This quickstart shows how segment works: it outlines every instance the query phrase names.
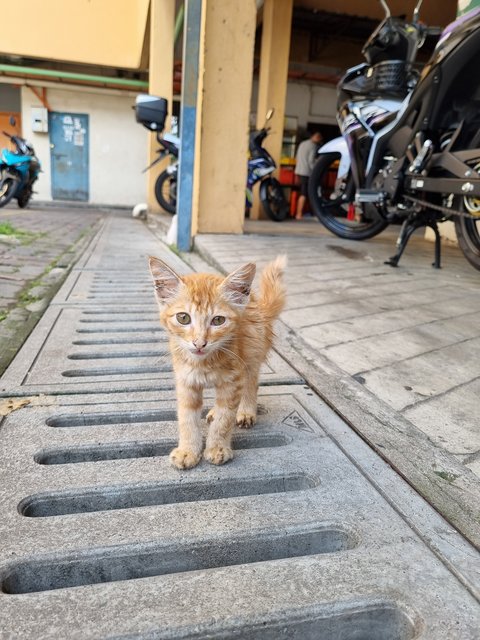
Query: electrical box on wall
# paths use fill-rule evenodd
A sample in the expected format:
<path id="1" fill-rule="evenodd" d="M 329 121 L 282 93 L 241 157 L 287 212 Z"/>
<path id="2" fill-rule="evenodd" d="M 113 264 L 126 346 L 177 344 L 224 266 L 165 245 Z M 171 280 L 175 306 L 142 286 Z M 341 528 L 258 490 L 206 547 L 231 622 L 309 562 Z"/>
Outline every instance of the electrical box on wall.
<path id="1" fill-rule="evenodd" d="M 48 132 L 48 110 L 43 107 L 32 107 L 31 110 L 32 127 L 32 131 L 37 132 Z"/>

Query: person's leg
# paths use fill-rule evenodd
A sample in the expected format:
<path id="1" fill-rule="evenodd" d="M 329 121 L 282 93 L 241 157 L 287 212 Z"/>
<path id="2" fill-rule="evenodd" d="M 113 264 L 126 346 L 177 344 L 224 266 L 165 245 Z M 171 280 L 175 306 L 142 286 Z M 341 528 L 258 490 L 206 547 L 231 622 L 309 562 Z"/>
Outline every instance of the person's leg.
<path id="1" fill-rule="evenodd" d="M 300 184 L 299 196 L 297 202 L 296 215 L 296 219 L 298 220 L 302 219 L 303 215 L 303 211 L 305 204 L 307 196 L 308 182 L 308 177 L 304 176 L 299 176 Z"/>
<path id="2" fill-rule="evenodd" d="M 306 201 L 306 197 L 303 195 L 299 195 L 298 199 L 297 200 L 296 219 L 298 220 L 302 219 L 303 213 L 303 209 Z"/>

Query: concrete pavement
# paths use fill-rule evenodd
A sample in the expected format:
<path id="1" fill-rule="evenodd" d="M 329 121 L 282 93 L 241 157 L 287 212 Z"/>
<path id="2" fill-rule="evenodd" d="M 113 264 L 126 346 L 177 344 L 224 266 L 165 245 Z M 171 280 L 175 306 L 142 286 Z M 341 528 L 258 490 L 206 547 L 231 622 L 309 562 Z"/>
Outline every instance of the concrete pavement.
<path id="1" fill-rule="evenodd" d="M 253 248 L 260 264 L 283 247 L 292 254 L 292 239 L 200 237 L 209 265 L 199 253 L 181 257 L 169 251 L 143 223 L 118 212 L 107 216 L 25 344 L 0 380 L 0 401 L 5 409 L 0 427 L 0 638 L 40 638 L 218 639 L 275 640 L 283 638 L 302 640 L 352 638 L 367 640 L 476 640 L 480 623 L 480 554 L 385 461 L 398 449 L 417 450 L 429 439 L 418 429 L 409 432 L 407 418 L 368 391 L 365 385 L 343 372 L 284 322 L 279 323 L 277 349 L 261 372 L 259 424 L 251 431 L 234 433 L 235 460 L 219 468 L 204 462 L 194 469 L 182 472 L 169 465 L 168 454 L 176 439 L 175 393 L 165 334 L 160 328 L 145 256 L 150 253 L 167 260 L 177 271 L 213 269 L 249 258 Z M 308 238 L 297 238 L 288 279 L 293 301 L 312 268 L 300 243 Z M 310 278 L 311 291 L 333 290 L 327 253 L 321 279 Z M 381 458 L 357 431 L 371 432 L 381 426 L 375 446 L 381 452 L 381 437 L 388 446 Z M 464 476 L 474 473 L 458 463 L 464 475 L 448 483 L 465 500 Z M 351 248 L 344 247 L 332 252 L 352 260 Z M 476 528 L 471 524 L 465 534 L 475 543 Z M 448 454 L 439 448 L 436 459 L 443 465 Z M 206 406 L 212 403 L 212 392 L 207 392 Z"/>
<path id="2" fill-rule="evenodd" d="M 72 265 L 87 245 L 95 229 L 103 214 L 98 211 L 73 208 L 69 210 L 59 207 L 20 209 L 13 205 L 0 210 L 0 376 L 5 369 L 47 307 L 49 302 L 69 272 Z"/>
<path id="3" fill-rule="evenodd" d="M 345 241 L 331 235 L 312 218 L 299 223 L 292 221 L 281 224 L 265 221 L 247 221 L 247 235 L 240 237 L 220 235 L 199 235 L 195 243 L 196 250 L 212 265 L 225 272 L 246 261 L 255 261 L 260 266 L 281 252 L 289 256 L 287 306 L 281 317 L 277 347 L 317 391 L 361 436 L 432 504 L 476 545 L 480 545 L 480 381 L 478 312 L 480 308 L 480 274 L 469 265 L 455 246 L 443 246 L 443 269 L 432 269 L 433 244 L 418 236 L 412 238 L 398 269 L 383 265 L 384 260 L 394 253 L 397 226 L 374 239 L 360 243 Z"/>

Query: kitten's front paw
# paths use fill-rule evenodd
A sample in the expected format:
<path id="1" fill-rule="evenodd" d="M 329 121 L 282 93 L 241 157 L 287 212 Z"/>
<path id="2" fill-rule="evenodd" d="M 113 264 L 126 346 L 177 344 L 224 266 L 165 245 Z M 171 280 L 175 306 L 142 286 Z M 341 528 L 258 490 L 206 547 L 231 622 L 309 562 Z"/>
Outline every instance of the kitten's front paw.
<path id="1" fill-rule="evenodd" d="M 239 411 L 236 417 L 236 423 L 239 428 L 248 429 L 252 428 L 256 422 L 256 416 L 253 414 L 247 412 L 243 412 Z"/>
<path id="2" fill-rule="evenodd" d="M 213 408 L 209 410 L 206 416 L 206 421 L 209 425 L 214 419 L 215 413 L 214 408 Z"/>
<path id="3" fill-rule="evenodd" d="M 195 466 L 199 463 L 201 458 L 201 454 L 197 454 L 191 451 L 177 447 L 170 454 L 170 460 L 173 465 L 179 469 L 186 469 L 191 468 Z"/>
<path id="4" fill-rule="evenodd" d="M 227 446 L 217 445 L 206 449 L 204 453 L 204 458 L 209 462 L 216 465 L 221 465 L 227 462 L 233 458 L 233 452 L 231 448 Z"/>

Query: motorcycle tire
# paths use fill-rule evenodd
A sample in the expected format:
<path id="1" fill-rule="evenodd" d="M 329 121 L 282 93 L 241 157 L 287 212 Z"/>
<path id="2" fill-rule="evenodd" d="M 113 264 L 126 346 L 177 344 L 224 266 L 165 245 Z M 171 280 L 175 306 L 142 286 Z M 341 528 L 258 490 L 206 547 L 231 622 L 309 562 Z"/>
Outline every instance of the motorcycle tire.
<path id="1" fill-rule="evenodd" d="M 260 198 L 265 212 L 270 219 L 276 222 L 281 222 L 285 220 L 289 214 L 289 204 L 285 197 L 283 190 L 278 180 L 274 178 L 267 178 L 260 183 Z"/>
<path id="2" fill-rule="evenodd" d="M 459 217 L 461 216 L 455 216 L 454 222 L 458 243 L 461 250 L 467 260 L 475 269 L 480 270 L 480 211 L 479 213 L 478 219 Z"/>
<path id="3" fill-rule="evenodd" d="M 9 203 L 15 195 L 19 184 L 19 180 L 11 177 L 3 178 L 3 176 L 0 180 L 0 207 L 2 207 Z"/>
<path id="4" fill-rule="evenodd" d="M 163 171 L 156 180 L 155 187 L 155 195 L 158 203 L 164 210 L 171 214 L 176 214 L 177 188 L 177 175 L 166 172 L 168 171 Z"/>
<path id="5" fill-rule="evenodd" d="M 343 197 L 344 191 L 336 195 L 335 191 L 340 155 L 336 153 L 325 153 L 320 156 L 315 165 L 309 180 L 308 192 L 310 205 L 313 212 L 324 226 L 337 236 L 345 239 L 364 240 L 374 237 L 384 230 L 388 224 L 373 208 L 368 211 L 369 215 L 363 205 L 363 213 L 360 219 L 348 220 L 349 206 L 354 203 L 353 196 L 350 200 Z"/>
<path id="6" fill-rule="evenodd" d="M 32 195 L 32 191 L 29 189 L 24 189 L 21 193 L 21 194 L 17 196 L 17 201 L 19 208 L 23 208 L 27 207 Z"/>

